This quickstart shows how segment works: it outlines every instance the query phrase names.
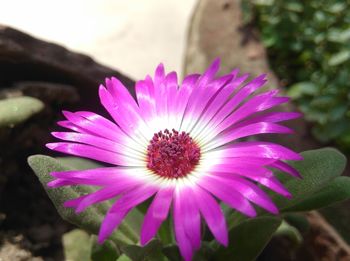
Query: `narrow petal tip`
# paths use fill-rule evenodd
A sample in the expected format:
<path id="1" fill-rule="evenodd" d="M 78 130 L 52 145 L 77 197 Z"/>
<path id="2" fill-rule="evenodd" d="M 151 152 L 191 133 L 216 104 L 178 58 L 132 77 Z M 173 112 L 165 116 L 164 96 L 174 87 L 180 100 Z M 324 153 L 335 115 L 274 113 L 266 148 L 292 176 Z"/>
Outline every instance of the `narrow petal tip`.
<path id="1" fill-rule="evenodd" d="M 292 199 L 292 194 L 290 192 L 286 192 L 282 195 L 288 199 Z"/>
<path id="2" fill-rule="evenodd" d="M 269 212 L 275 215 L 278 215 L 279 214 L 279 210 L 275 205 L 272 207 L 270 207 Z"/>
<path id="3" fill-rule="evenodd" d="M 75 210 L 76 215 L 77 214 L 79 214 L 84 211 L 85 211 L 86 207 L 87 206 L 83 206 L 79 205 Z"/>
<path id="4" fill-rule="evenodd" d="M 61 137 L 60 133 L 62 132 L 51 132 L 51 134 L 53 137 L 60 138 Z"/>
<path id="5" fill-rule="evenodd" d="M 48 187 L 52 188 L 56 188 L 57 187 L 57 183 L 56 180 L 54 180 L 47 183 L 47 185 Z"/>
<path id="6" fill-rule="evenodd" d="M 142 235 L 144 234 L 141 234 L 140 241 L 141 246 L 145 246 L 151 239 L 152 238 L 149 238 Z"/>
<path id="7" fill-rule="evenodd" d="M 67 118 L 71 115 L 74 113 L 66 110 L 62 110 L 62 114 Z"/>
<path id="8" fill-rule="evenodd" d="M 99 93 L 104 92 L 102 91 L 106 91 L 106 89 L 104 85 L 102 84 L 100 84 L 99 87 Z M 106 79 L 106 81 L 107 81 L 107 80 Z"/>
<path id="9" fill-rule="evenodd" d="M 44 145 L 46 146 L 46 147 L 52 150 L 53 150 L 58 146 L 57 143 L 48 143 Z"/>
<path id="10" fill-rule="evenodd" d="M 106 236 L 101 233 L 99 233 L 97 243 L 98 241 L 98 244 L 102 245 L 105 241 L 107 237 L 108 236 Z"/>

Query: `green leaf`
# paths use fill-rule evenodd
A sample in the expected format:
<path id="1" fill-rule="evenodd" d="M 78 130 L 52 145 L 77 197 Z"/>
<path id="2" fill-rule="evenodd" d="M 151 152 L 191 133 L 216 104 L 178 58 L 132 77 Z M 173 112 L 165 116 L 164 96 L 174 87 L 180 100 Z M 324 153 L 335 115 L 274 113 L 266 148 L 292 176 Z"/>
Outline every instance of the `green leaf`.
<path id="1" fill-rule="evenodd" d="M 274 217 L 257 217 L 259 218 L 251 219 L 247 220 L 241 223 L 237 226 L 230 230 L 229 235 L 229 246 L 227 247 L 220 246 L 218 250 L 215 252 L 212 260 L 216 260 L 245 261 L 255 260 L 270 240 L 274 233 L 281 223 L 281 219 Z"/>
<path id="2" fill-rule="evenodd" d="M 304 8 L 303 5 L 297 2 L 289 2 L 291 3 L 286 3 L 285 8 L 290 11 L 299 13 L 303 11 Z"/>
<path id="3" fill-rule="evenodd" d="M 120 256 L 116 261 L 134 261 L 132 260 L 126 255 L 124 254 Z"/>
<path id="4" fill-rule="evenodd" d="M 101 207 L 100 204 L 91 206 L 86 210 L 78 215 L 70 208 L 65 208 L 62 204 L 66 201 L 80 196 L 87 192 L 86 187 L 76 186 L 62 187 L 53 189 L 47 187 L 47 183 L 52 180 L 49 172 L 60 171 L 65 171 L 73 169 L 62 164 L 56 159 L 42 155 L 36 155 L 28 157 L 28 163 L 39 179 L 57 210 L 63 219 L 76 225 L 94 234 L 97 234 L 100 226 L 105 214 L 106 207 Z M 115 232 L 111 235 L 110 239 L 120 245 L 133 244 L 138 241 L 138 231 L 139 223 L 135 227 L 136 222 L 135 221 L 140 219 L 140 214 L 135 208 L 126 218 Z"/>
<path id="5" fill-rule="evenodd" d="M 90 257 L 91 248 L 90 247 L 90 235 L 84 231 L 80 229 L 75 229 L 71 231 L 64 234 L 62 240 L 65 258 L 65 260 L 76 261 L 84 260 L 88 261 L 91 260 Z"/>
<path id="6" fill-rule="evenodd" d="M 350 51 L 348 50 L 343 50 L 331 56 L 328 62 L 329 65 L 332 66 L 336 66 L 343 63 L 349 59 L 350 57 Z"/>
<path id="7" fill-rule="evenodd" d="M 177 246 L 175 245 L 167 245 L 169 246 L 165 246 L 162 251 L 163 251 L 164 255 L 171 261 L 176 261 L 181 260 L 181 255 L 179 250 Z"/>
<path id="8" fill-rule="evenodd" d="M 327 185 L 335 178 L 341 175 L 346 165 L 346 160 L 345 156 L 335 149 L 331 148 L 324 148 L 322 149 L 312 150 L 301 153 L 304 159 L 296 162 L 291 162 L 289 163 L 299 171 L 303 178 L 299 179 L 289 177 L 285 174 L 281 175 L 281 181 L 293 196 L 292 199 L 287 199 L 278 195 L 274 195 L 273 199 L 279 208 L 283 211 L 303 201 L 307 197 L 312 195 Z"/>
<path id="9" fill-rule="evenodd" d="M 306 232 L 310 229 L 310 223 L 309 223 L 307 218 L 306 217 L 303 213 L 287 213 L 283 215 L 283 218 L 290 224 L 295 227 L 301 232 L 303 233 Z"/>
<path id="10" fill-rule="evenodd" d="M 150 241 L 147 245 L 143 247 L 135 245 L 130 245 L 122 247 L 122 251 L 129 257 L 134 261 L 144 261 L 146 260 L 151 261 L 155 260 L 160 261 L 166 261 L 167 259 L 162 252 L 162 245 L 160 241 L 155 239 L 155 240 Z"/>
<path id="11" fill-rule="evenodd" d="M 323 188 L 319 191 L 300 202 L 291 207 L 284 209 L 284 211 L 308 211 L 325 207 L 333 204 L 339 202 L 350 199 L 350 177 L 342 176 L 336 178 Z"/>
<path id="12" fill-rule="evenodd" d="M 102 165 L 97 163 L 94 161 L 82 158 L 76 157 L 56 157 L 55 159 L 59 161 L 59 163 L 69 168 L 77 170 L 82 170 L 98 168 L 104 167 Z"/>
<path id="13" fill-rule="evenodd" d="M 97 237 L 93 235 L 92 237 L 91 235 L 91 260 L 94 261 L 113 261 L 117 260 L 119 256 L 118 251 L 115 244 L 111 241 L 110 240 L 106 240 L 102 245 L 98 244 L 97 239 Z"/>
<path id="14" fill-rule="evenodd" d="M 291 225 L 284 220 L 282 222 L 274 234 L 274 236 L 285 236 L 289 238 L 294 244 L 295 245 L 299 245 L 302 243 L 303 239 L 300 233 L 297 228 Z"/>
<path id="15" fill-rule="evenodd" d="M 44 108 L 44 104 L 39 100 L 31 97 L 23 96 L 22 97 L 8 98 L 10 99 L 0 100 L 0 127 L 4 127 L 6 126 L 11 127 L 28 119 L 33 115 L 39 112 Z"/>
<path id="16" fill-rule="evenodd" d="M 315 84 L 311 82 L 301 82 L 291 85 L 287 93 L 288 95 L 294 99 L 300 98 L 301 97 L 305 95 L 309 95 L 314 96 L 319 92 L 319 90 Z"/>

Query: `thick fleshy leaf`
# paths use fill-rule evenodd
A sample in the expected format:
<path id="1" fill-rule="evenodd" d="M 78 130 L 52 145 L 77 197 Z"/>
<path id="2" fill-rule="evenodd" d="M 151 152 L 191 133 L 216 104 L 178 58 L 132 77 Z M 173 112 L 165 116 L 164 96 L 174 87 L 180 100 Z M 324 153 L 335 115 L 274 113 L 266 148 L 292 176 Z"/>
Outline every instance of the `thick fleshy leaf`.
<path id="1" fill-rule="evenodd" d="M 77 261 L 82 260 L 90 260 L 91 247 L 90 240 L 90 235 L 86 232 L 83 230 L 79 229 L 75 229 L 73 230 L 68 232 L 63 235 L 62 240 L 63 247 L 64 251 L 65 260 Z"/>
<path id="2" fill-rule="evenodd" d="M 102 167 L 102 165 L 94 161 L 82 158 L 75 157 L 71 157 L 67 156 L 69 157 L 55 157 L 55 159 L 59 161 L 62 165 L 66 166 L 72 169 L 81 170 L 93 169 Z"/>
<path id="3" fill-rule="evenodd" d="M 155 260 L 164 261 L 168 260 L 164 254 L 162 252 L 162 245 L 160 241 L 158 240 L 151 240 L 146 246 L 142 247 L 135 245 L 131 245 L 122 247 L 122 252 L 123 250 L 124 254 L 131 258 L 131 260 L 136 261 L 151 261 Z"/>
<path id="4" fill-rule="evenodd" d="M 133 261 L 126 255 L 124 254 L 120 256 L 116 261 Z"/>
<path id="5" fill-rule="evenodd" d="M 220 246 L 215 252 L 212 260 L 249 261 L 255 260 L 255 259 L 260 253 L 269 241 L 281 223 L 281 219 L 273 217 L 257 217 L 259 218 L 251 219 L 247 220 L 234 227 L 229 233 L 229 246 L 227 247 Z"/>
<path id="6" fill-rule="evenodd" d="M 322 188 L 329 184 L 333 179 L 342 174 L 346 164 L 346 160 L 345 156 L 335 149 L 331 148 L 324 148 L 322 149 L 312 150 L 301 153 L 304 159 L 297 162 L 290 162 L 290 165 L 296 169 L 301 175 L 303 179 L 298 179 L 285 175 L 280 176 L 281 181 L 292 195 L 292 198 L 289 200 L 276 195 L 273 200 L 280 209 L 282 211 L 295 205 L 317 192 Z"/>
<path id="7" fill-rule="evenodd" d="M 314 194 L 306 198 L 300 202 L 293 206 L 288 208 L 284 209 L 285 212 L 299 211 L 307 211 L 316 209 L 328 206 L 333 204 L 339 202 L 350 199 L 350 177 L 341 176 L 343 177 L 337 177 L 333 180 L 330 183 Z"/>
<path id="8" fill-rule="evenodd" d="M 91 259 L 92 261 L 96 260 L 101 261 L 116 261 L 119 256 L 119 251 L 116 246 L 113 242 L 109 240 L 105 241 L 102 245 L 97 243 L 97 237 L 93 235 L 92 237 L 91 235 Z"/>
<path id="9" fill-rule="evenodd" d="M 64 207 L 64 202 L 70 199 L 76 198 L 83 195 L 87 192 L 91 193 L 93 191 L 88 191 L 86 187 L 77 186 L 56 188 L 54 189 L 47 187 L 47 183 L 52 180 L 50 172 L 55 172 L 73 170 L 67 166 L 62 164 L 59 161 L 50 157 L 42 155 L 35 155 L 28 158 L 28 162 L 31 167 L 39 179 L 56 208 L 61 217 L 67 221 L 76 225 L 92 233 L 97 234 L 101 225 L 101 223 L 109 206 L 107 202 L 97 205 L 93 205 L 79 215 L 75 213 L 73 209 Z M 138 233 L 141 221 L 141 215 L 135 208 L 128 216 L 126 219 L 112 235 L 111 240 L 115 241 L 118 245 L 133 244 L 139 240 Z"/>
<path id="10" fill-rule="evenodd" d="M 303 239 L 298 229 L 284 220 L 283 220 L 281 224 L 278 228 L 274 234 L 274 236 L 285 236 L 291 240 L 295 245 L 300 245 Z"/>
<path id="11" fill-rule="evenodd" d="M 6 127 L 6 126 L 10 127 L 22 122 L 26 120 L 43 109 L 45 105 L 41 101 L 32 97 L 22 96 L 24 97 L 18 97 L 0 100 L 0 127 Z"/>

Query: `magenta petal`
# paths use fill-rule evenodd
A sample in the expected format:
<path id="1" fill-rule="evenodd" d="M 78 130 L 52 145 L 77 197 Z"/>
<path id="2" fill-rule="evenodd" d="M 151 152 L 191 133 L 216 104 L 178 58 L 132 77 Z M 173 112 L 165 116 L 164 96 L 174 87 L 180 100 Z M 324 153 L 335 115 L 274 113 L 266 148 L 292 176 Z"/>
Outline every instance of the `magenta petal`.
<path id="1" fill-rule="evenodd" d="M 216 59 L 207 70 L 199 79 L 194 89 L 195 91 L 191 93 L 191 96 L 189 97 L 188 102 L 185 113 L 186 118 L 190 119 L 194 117 L 198 119 L 203 109 L 213 94 L 217 92 L 219 88 L 233 77 L 232 75 L 228 75 L 224 76 L 217 80 L 212 81 L 215 75 L 219 68 L 220 64 L 220 60 Z M 192 121 L 186 123 L 194 124 Z"/>
<path id="2" fill-rule="evenodd" d="M 168 114 L 176 113 L 175 108 L 177 106 L 175 102 L 176 102 L 175 99 L 178 89 L 178 85 L 177 76 L 176 72 L 172 72 L 168 74 L 165 79 L 165 85 L 167 89 L 167 106 Z"/>
<path id="3" fill-rule="evenodd" d="M 150 206 L 147 211 L 146 215 L 145 215 L 141 230 L 141 245 L 145 245 L 154 237 L 163 221 L 167 218 L 171 203 L 173 196 L 173 188 L 166 188 L 158 191 Z"/>
<path id="4" fill-rule="evenodd" d="M 224 87 L 227 82 L 231 81 L 233 75 L 225 75 L 213 81 L 206 85 L 200 85 L 196 87 L 196 91 L 192 95 L 189 100 L 188 106 L 185 113 L 185 117 L 189 119 L 197 119 L 189 121 L 189 126 L 187 126 L 187 130 L 191 130 L 198 121 L 206 108 L 211 102 L 221 88 Z"/>
<path id="5" fill-rule="evenodd" d="M 98 148 L 112 152 L 115 152 L 119 154 L 123 154 L 129 156 L 127 157 L 137 158 L 138 156 L 143 157 L 143 155 L 142 154 L 137 152 L 137 151 L 132 150 L 132 153 L 127 153 L 128 149 L 130 152 L 129 148 L 117 142 L 111 141 L 111 140 L 85 133 L 67 132 L 52 132 L 51 134 L 55 137 L 66 141 L 70 141 L 79 143 L 83 143 L 87 145 L 93 146 Z"/>
<path id="6" fill-rule="evenodd" d="M 235 166 L 246 165 L 256 167 L 265 166 L 270 165 L 276 161 L 277 160 L 269 158 L 245 157 L 233 157 L 229 154 L 224 154 L 226 155 L 222 155 L 221 158 L 222 159 L 219 165 L 231 165 Z"/>
<path id="7" fill-rule="evenodd" d="M 129 105 L 127 106 L 130 106 L 134 108 L 132 109 L 138 111 L 138 107 L 136 102 L 127 89 L 119 80 L 114 77 L 110 78 L 112 79 L 106 79 L 106 86 L 108 90 L 114 98 L 117 103 L 122 100 L 123 101 Z"/>
<path id="8" fill-rule="evenodd" d="M 287 134 L 294 133 L 292 132 L 294 131 L 287 127 L 278 124 L 266 122 L 258 122 L 260 123 L 255 123 L 235 129 L 229 132 L 227 132 L 220 134 L 220 137 L 215 138 L 210 144 L 212 143 L 214 145 L 210 145 L 210 148 L 214 148 L 219 147 L 225 144 L 238 139 L 241 138 L 259 134 L 276 133 Z"/>
<path id="9" fill-rule="evenodd" d="M 141 124 L 145 124 L 139 112 L 138 107 L 133 106 L 125 100 L 124 101 L 122 96 L 113 97 L 102 84 L 99 89 L 100 100 L 102 104 L 105 108 L 122 130 L 130 136 L 136 135 L 140 138 L 142 138 L 142 134 L 135 133 L 135 131 L 139 126 Z"/>
<path id="10" fill-rule="evenodd" d="M 187 187 L 182 189 L 180 197 L 181 203 L 181 208 L 183 215 L 183 220 L 185 232 L 191 243 L 194 250 L 198 250 L 200 248 L 201 240 L 201 226 L 200 214 L 198 206 L 194 198 L 194 193 L 191 188 Z"/>
<path id="11" fill-rule="evenodd" d="M 47 183 L 47 186 L 51 188 L 56 188 L 64 186 L 68 186 L 75 185 L 76 183 L 69 180 L 61 179 L 56 179 Z"/>
<path id="12" fill-rule="evenodd" d="M 83 211 L 88 207 L 94 204 L 111 199 L 115 197 L 127 189 L 128 189 L 132 186 L 129 183 L 128 186 L 118 184 L 116 187 L 116 185 L 111 187 L 106 187 L 88 195 L 82 199 L 79 203 L 76 208 L 76 213 L 79 213 Z M 133 183 L 133 187 L 135 186 Z M 65 204 L 69 204 L 68 202 Z"/>
<path id="13" fill-rule="evenodd" d="M 283 146 L 276 144 L 268 142 L 247 141 L 249 142 L 241 142 L 226 146 L 219 149 L 218 150 L 223 152 L 231 157 L 247 157 L 268 158 L 284 160 L 300 160 L 303 158 L 299 154 Z"/>
<path id="14" fill-rule="evenodd" d="M 120 224 L 125 217 L 131 209 L 132 208 L 128 209 L 123 209 L 117 212 L 110 213 L 110 212 L 107 213 L 101 225 L 98 237 L 98 243 L 101 244 L 112 234 L 115 229 L 117 229 Z"/>
<path id="15" fill-rule="evenodd" d="M 233 79 L 230 83 L 220 90 L 213 100 L 208 106 L 208 107 L 201 117 L 199 121 L 201 126 L 209 126 L 214 125 L 215 121 L 215 119 L 211 120 L 216 114 L 224 105 L 229 98 L 232 93 L 241 83 L 245 81 L 248 76 L 247 74 L 237 78 Z M 218 116 L 217 119 L 218 119 L 222 117 Z M 231 109 L 229 106 L 226 108 Z"/>
<path id="16" fill-rule="evenodd" d="M 63 121 L 58 121 L 57 124 L 62 127 L 65 128 L 72 130 L 76 132 L 81 133 L 93 134 L 94 133 L 87 130 L 82 128 L 81 128 L 71 122 L 67 120 Z"/>
<path id="17" fill-rule="evenodd" d="M 186 233 L 183 220 L 182 205 L 183 201 L 180 197 L 180 193 L 177 190 L 174 199 L 174 210 L 173 208 L 174 225 L 175 237 L 181 254 L 185 261 L 191 261 L 192 259 L 193 254 L 194 250 L 191 242 L 189 238 Z"/>
<path id="18" fill-rule="evenodd" d="M 131 179 L 133 171 L 135 171 L 131 168 L 126 168 L 128 169 L 116 167 L 102 167 L 104 168 L 99 168 L 83 170 L 73 170 L 57 172 L 52 172 L 50 173 L 53 177 L 65 179 L 77 179 L 77 183 L 78 181 L 89 180 L 97 180 L 99 179 L 112 181 L 113 180 L 120 180 Z"/>
<path id="19" fill-rule="evenodd" d="M 261 114 L 247 120 L 245 120 L 235 125 L 236 128 L 254 123 L 261 122 L 278 122 L 285 121 L 298 118 L 302 115 L 301 114 L 297 112 L 266 112 L 268 113 Z"/>
<path id="20" fill-rule="evenodd" d="M 188 100 L 192 93 L 200 76 L 201 75 L 196 74 L 192 74 L 185 77 L 179 89 L 175 98 L 175 109 L 176 115 L 180 118 L 178 119 L 182 119 L 185 110 L 188 103 Z"/>
<path id="21" fill-rule="evenodd" d="M 240 107 L 229 116 L 220 123 L 220 125 L 216 128 L 218 133 L 228 128 L 234 124 L 251 115 L 255 113 L 263 111 L 283 103 L 287 102 L 289 98 L 283 97 L 274 97 L 276 94 L 276 90 L 273 90 L 254 97 L 249 100 Z"/>
<path id="22" fill-rule="evenodd" d="M 269 165 L 272 166 L 270 167 L 276 168 L 285 172 L 286 172 L 291 175 L 298 178 L 302 178 L 302 176 L 300 174 L 297 170 L 286 163 L 281 161 L 277 161 Z"/>
<path id="23" fill-rule="evenodd" d="M 138 102 L 140 109 L 140 115 L 141 113 L 143 119 L 147 120 L 152 119 L 155 115 L 155 98 L 153 93 L 152 92 L 151 87 L 153 90 L 153 86 L 151 86 L 145 81 L 138 81 L 135 86 L 136 94 Z"/>
<path id="24" fill-rule="evenodd" d="M 122 197 L 117 200 L 108 212 L 105 217 L 101 225 L 98 238 L 98 243 L 103 243 L 112 233 L 120 224 L 129 211 L 137 205 L 143 202 L 152 196 L 153 196 L 156 191 L 154 187 L 144 185 L 127 192 Z"/>
<path id="25" fill-rule="evenodd" d="M 233 208 L 246 215 L 250 217 L 256 217 L 256 212 L 255 210 L 248 200 L 239 193 L 235 191 L 229 186 L 226 184 L 219 182 L 214 178 L 207 174 L 201 179 L 198 184 L 203 188 L 207 190 L 227 204 Z"/>
<path id="26" fill-rule="evenodd" d="M 250 166 L 247 164 L 239 166 L 233 165 L 217 165 L 212 168 L 212 172 L 216 175 L 225 175 L 225 173 L 229 175 L 238 175 L 243 176 L 257 182 L 278 193 L 286 197 L 290 197 L 291 196 L 287 189 L 273 176 L 273 172 L 264 168 L 259 168 L 255 166 Z"/>
<path id="27" fill-rule="evenodd" d="M 290 193 L 285 187 L 282 183 L 280 183 L 278 179 L 271 174 L 259 175 L 249 174 L 245 174 L 244 176 L 263 185 L 273 191 L 285 197 L 290 198 L 291 198 L 291 194 Z"/>
<path id="28" fill-rule="evenodd" d="M 114 141 L 118 141 L 123 144 L 128 138 L 126 134 L 115 124 L 99 115 L 93 113 L 87 112 L 78 112 L 74 113 L 66 111 L 63 111 L 64 116 L 72 123 L 78 127 L 78 130 L 83 129 L 83 132 L 77 131 L 83 133 L 88 133 L 108 139 Z M 70 127 L 66 125 L 65 127 Z"/>
<path id="29" fill-rule="evenodd" d="M 164 66 L 161 62 L 157 67 L 155 72 L 154 79 L 155 87 L 157 87 L 162 81 L 163 83 L 163 81 L 165 77 L 165 71 Z"/>
<path id="30" fill-rule="evenodd" d="M 225 119 L 233 110 L 237 108 L 238 105 L 252 93 L 263 85 L 266 81 L 265 79 L 264 81 L 265 75 L 260 75 L 260 76 L 254 79 L 245 86 L 238 91 L 225 105 L 216 115 L 213 120 L 213 122 L 219 123 Z"/>
<path id="31" fill-rule="evenodd" d="M 229 185 L 232 189 L 237 191 L 249 200 L 254 203 L 270 212 L 274 214 L 278 214 L 278 210 L 276 206 L 273 202 L 264 191 L 257 186 L 255 184 L 237 176 L 225 173 L 225 174 L 214 175 L 215 179 L 216 178 L 222 183 Z"/>
<path id="32" fill-rule="evenodd" d="M 204 190 L 199 187 L 194 189 L 195 193 L 195 198 L 201 213 L 210 230 L 216 239 L 218 241 L 225 246 L 229 245 L 228 244 L 228 232 L 225 217 L 219 205 L 213 197 Z"/>
<path id="33" fill-rule="evenodd" d="M 237 165 L 237 164 L 224 163 L 222 164 L 218 164 L 214 166 L 210 169 L 210 172 L 234 173 L 236 173 L 242 175 L 259 175 L 264 176 L 262 175 L 272 174 L 272 171 L 271 171 L 267 169 L 263 168 L 263 166 L 259 166 L 252 164 L 244 163 L 246 164 L 241 164 Z"/>
<path id="34" fill-rule="evenodd" d="M 70 182 L 70 184 L 90 185 L 95 186 L 107 186 L 117 184 L 131 183 L 138 184 L 142 183 L 142 179 L 138 176 L 134 176 L 133 169 L 125 170 L 121 168 L 98 168 L 96 169 L 82 170 L 72 171 L 56 172 L 52 172 L 51 175 L 61 180 L 65 180 Z"/>
<path id="35" fill-rule="evenodd" d="M 263 74 L 258 76 L 249 82 L 238 91 L 232 98 L 233 102 L 234 101 L 231 105 L 232 105 L 232 109 L 236 108 L 237 106 L 251 94 L 253 93 L 260 88 L 266 83 L 266 74 Z"/>
<path id="36" fill-rule="evenodd" d="M 208 68 L 202 75 L 199 80 L 200 84 L 205 84 L 207 83 L 214 78 L 220 67 L 220 59 L 218 58 L 216 58 Z"/>
<path id="37" fill-rule="evenodd" d="M 126 160 L 125 156 L 119 154 L 94 147 L 88 145 L 66 142 L 58 142 L 56 143 L 50 143 L 46 144 L 47 148 L 57 151 L 62 152 L 73 155 L 87 158 L 99 161 L 117 165 L 126 166 L 137 166 L 142 163 L 137 163 L 137 161 Z M 133 162 L 132 164 L 129 162 Z"/>

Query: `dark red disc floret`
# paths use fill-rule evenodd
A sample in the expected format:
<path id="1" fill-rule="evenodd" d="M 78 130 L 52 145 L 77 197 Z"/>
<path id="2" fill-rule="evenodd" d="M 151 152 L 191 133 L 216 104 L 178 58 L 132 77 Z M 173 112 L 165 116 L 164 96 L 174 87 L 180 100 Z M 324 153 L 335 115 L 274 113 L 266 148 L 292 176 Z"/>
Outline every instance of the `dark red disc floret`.
<path id="1" fill-rule="evenodd" d="M 185 176 L 191 172 L 199 162 L 200 156 L 200 148 L 186 132 L 179 132 L 175 130 L 169 131 L 167 128 L 166 130 L 155 133 L 147 149 L 147 167 L 155 173 L 162 177 L 171 178 L 180 178 Z"/>

